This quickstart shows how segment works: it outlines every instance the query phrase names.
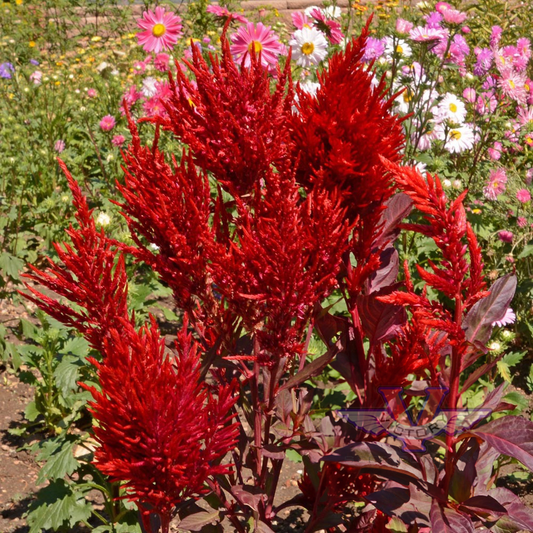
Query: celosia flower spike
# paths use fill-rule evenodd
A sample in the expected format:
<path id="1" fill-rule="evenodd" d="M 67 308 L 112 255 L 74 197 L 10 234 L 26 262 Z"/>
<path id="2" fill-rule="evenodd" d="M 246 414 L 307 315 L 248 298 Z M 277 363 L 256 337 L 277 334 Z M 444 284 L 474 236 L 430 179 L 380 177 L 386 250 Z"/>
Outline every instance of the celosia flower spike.
<path id="1" fill-rule="evenodd" d="M 94 427 L 95 437 L 99 445 L 95 452 L 95 466 L 114 481 L 119 481 L 126 490 L 126 498 L 137 503 L 147 527 L 150 513 L 156 513 L 161 517 L 163 533 L 168 533 L 170 521 L 180 503 L 207 493 L 206 480 L 215 475 L 228 473 L 232 465 L 218 463 L 235 445 L 238 434 L 238 424 L 232 422 L 232 408 L 236 401 L 236 383 L 218 387 L 216 399 L 209 393 L 205 384 L 200 381 L 200 364 L 197 346 L 187 332 L 185 324 L 176 341 L 177 354 L 165 353 L 164 341 L 153 319 L 152 324 L 137 331 L 130 323 L 123 323 L 119 329 L 113 329 L 104 344 L 104 363 L 96 364 L 101 390 L 82 384 L 94 396 L 89 408 L 97 423 Z"/>
<path id="2" fill-rule="evenodd" d="M 67 232 L 72 241 L 72 246 L 68 244 L 61 246 L 54 243 L 54 247 L 64 267 L 48 258 L 50 266 L 45 272 L 29 265 L 33 273 L 24 276 L 41 285 L 81 307 L 83 311 L 76 311 L 67 305 L 60 303 L 29 285 L 25 284 L 31 295 L 22 294 L 47 313 L 61 322 L 80 331 L 88 340 L 95 349 L 101 351 L 107 332 L 121 321 L 129 319 L 127 307 L 127 280 L 123 257 L 113 248 L 114 243 L 101 232 L 97 231 L 92 215 L 77 183 L 71 176 L 63 162 L 59 160 L 60 165 L 65 174 L 72 192 L 76 209 L 75 216 L 80 227 L 76 230 L 71 226 Z"/>

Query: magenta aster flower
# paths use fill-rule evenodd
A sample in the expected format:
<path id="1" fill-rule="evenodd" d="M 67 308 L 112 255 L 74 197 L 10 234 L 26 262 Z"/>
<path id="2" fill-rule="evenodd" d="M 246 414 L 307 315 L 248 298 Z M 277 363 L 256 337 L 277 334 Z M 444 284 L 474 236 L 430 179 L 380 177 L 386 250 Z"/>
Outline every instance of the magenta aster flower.
<path id="1" fill-rule="evenodd" d="M 233 43 L 230 48 L 232 54 L 240 61 L 244 58 L 244 65 L 249 66 L 251 62 L 250 58 L 252 51 L 261 59 L 261 64 L 266 68 L 276 65 L 278 61 L 278 56 L 285 53 L 285 47 L 279 40 L 277 34 L 273 32 L 269 26 L 265 26 L 260 22 L 255 25 L 250 21 L 245 25 L 240 27 L 235 34 L 231 36 Z"/>
<path id="2" fill-rule="evenodd" d="M 64 150 L 66 145 L 65 144 L 64 140 L 60 139 L 56 141 L 54 145 L 54 150 L 58 153 L 62 153 Z"/>
<path id="3" fill-rule="evenodd" d="M 442 14 L 445 11 L 449 9 L 452 9 L 452 7 L 449 3 L 445 2 L 437 2 L 435 6 L 436 11 L 437 11 Z"/>
<path id="4" fill-rule="evenodd" d="M 521 228 L 523 228 L 527 226 L 528 222 L 526 218 L 524 217 L 518 217 L 517 220 L 517 225 Z"/>
<path id="5" fill-rule="evenodd" d="M 412 29 L 409 34 L 410 38 L 414 41 L 419 42 L 427 42 L 437 40 L 441 40 L 447 36 L 445 30 L 436 28 L 424 27 L 419 26 Z"/>
<path id="6" fill-rule="evenodd" d="M 93 88 L 89 88 L 87 92 L 87 96 L 91 98 L 95 98 L 97 95 L 97 91 Z"/>
<path id="7" fill-rule="evenodd" d="M 460 24 L 464 22 L 467 18 L 467 14 L 452 8 L 448 9 L 442 10 L 442 15 L 445 22 L 451 24 Z"/>
<path id="8" fill-rule="evenodd" d="M 510 69 L 506 69 L 506 71 L 502 73 L 502 77 L 498 80 L 498 84 L 504 95 L 518 103 L 525 104 L 527 95 L 525 87 L 525 77 Z"/>
<path id="9" fill-rule="evenodd" d="M 526 189 L 521 189 L 517 191 L 516 196 L 519 202 L 523 203 L 527 203 L 531 200 L 531 196 L 530 192 Z"/>
<path id="10" fill-rule="evenodd" d="M 123 145 L 125 141 L 125 137 L 122 135 L 115 135 L 112 139 L 112 141 L 111 141 L 113 145 L 119 147 Z"/>
<path id="11" fill-rule="evenodd" d="M 216 5 L 210 5 L 206 7 L 206 11 L 215 15 L 216 16 L 226 20 L 226 19 L 231 18 L 231 20 L 235 20 L 242 23 L 246 23 L 248 22 L 247 18 L 242 15 L 230 12 L 227 8 L 222 6 Z"/>
<path id="12" fill-rule="evenodd" d="M 401 34 L 408 34 L 413 28 L 413 23 L 402 18 L 398 18 L 396 21 L 396 31 Z"/>
<path id="13" fill-rule="evenodd" d="M 110 115 L 105 115 L 101 120 L 99 124 L 100 128 L 104 131 L 111 131 L 114 127 L 116 122 L 114 117 Z"/>
<path id="14" fill-rule="evenodd" d="M 502 168 L 491 171 L 488 182 L 484 188 L 483 192 L 486 198 L 490 200 L 496 200 L 498 195 L 503 193 L 506 189 L 507 177 L 504 169 Z"/>
<path id="15" fill-rule="evenodd" d="M 502 145 L 499 141 L 495 141 L 492 147 L 487 149 L 488 154 L 490 158 L 491 159 L 496 161 L 500 159 L 502 151 Z"/>
<path id="16" fill-rule="evenodd" d="M 503 30 L 500 26 L 496 25 L 492 27 L 492 30 L 490 39 L 490 43 L 491 47 L 497 47 L 499 44 Z"/>
<path id="17" fill-rule="evenodd" d="M 164 50 L 171 50 L 177 42 L 178 38 L 182 35 L 182 26 L 180 17 L 170 12 L 166 12 L 163 7 L 156 7 L 154 12 L 150 10 L 143 13 L 143 18 L 137 21 L 137 25 L 144 31 L 137 34 L 138 45 L 142 45 L 145 51 L 158 53 Z"/>
<path id="18" fill-rule="evenodd" d="M 164 72 L 168 71 L 169 67 L 170 57 L 168 54 L 164 53 L 161 53 L 157 54 L 154 60 L 154 65 L 157 70 L 161 72 Z"/>
<path id="19" fill-rule="evenodd" d="M 505 230 L 501 230 L 498 234 L 499 238 L 502 242 L 509 243 L 513 242 L 512 241 L 514 236 L 512 232 L 510 231 Z"/>

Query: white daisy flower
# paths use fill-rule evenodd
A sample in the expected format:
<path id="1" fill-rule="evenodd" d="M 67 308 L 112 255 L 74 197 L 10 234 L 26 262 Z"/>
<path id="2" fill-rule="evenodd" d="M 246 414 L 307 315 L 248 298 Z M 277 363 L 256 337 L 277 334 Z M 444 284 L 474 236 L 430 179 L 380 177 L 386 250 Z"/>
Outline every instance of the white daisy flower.
<path id="1" fill-rule="evenodd" d="M 300 88 L 305 92 L 313 96 L 314 97 L 316 97 L 317 90 L 319 89 L 320 85 L 321 84 L 314 82 L 310 81 L 306 81 L 302 83 L 300 83 Z"/>
<path id="2" fill-rule="evenodd" d="M 157 81 L 154 77 L 148 77 L 143 80 L 142 85 L 141 92 L 146 98 L 150 98 L 156 95 L 157 93 L 157 89 L 156 85 Z"/>
<path id="3" fill-rule="evenodd" d="M 442 124 L 437 124 L 434 131 L 439 139 L 444 141 L 444 147 L 451 153 L 459 153 L 472 148 L 476 140 L 473 128 L 469 124 L 464 124 L 460 126 L 446 130 Z"/>
<path id="4" fill-rule="evenodd" d="M 342 13 L 341 8 L 337 6 L 332 5 L 322 9 L 323 14 L 328 18 L 333 19 L 337 19 L 341 17 Z"/>
<path id="5" fill-rule="evenodd" d="M 313 65 L 316 65 L 326 57 L 328 44 L 323 34 L 315 28 L 304 28 L 294 32 L 293 37 L 289 43 L 292 49 L 292 56 L 296 61 L 297 65 L 307 68 Z"/>
<path id="6" fill-rule="evenodd" d="M 311 13 L 316 10 L 322 11 L 321 8 L 315 5 L 313 5 L 306 8 L 305 8 L 304 12 L 307 17 L 311 17 L 312 16 Z"/>
<path id="7" fill-rule="evenodd" d="M 443 99 L 433 111 L 436 121 L 441 122 L 448 120 L 453 123 L 458 124 L 462 124 L 465 120 L 467 111 L 464 103 L 455 95 L 451 93 L 446 93 Z"/>
<path id="8" fill-rule="evenodd" d="M 406 41 L 402 39 L 396 40 L 389 36 L 384 38 L 385 42 L 385 58 L 390 62 L 395 54 L 402 58 L 406 58 L 412 56 L 412 48 Z"/>
<path id="9" fill-rule="evenodd" d="M 111 221 L 111 217 L 106 213 L 104 212 L 100 212 L 96 220 L 96 225 L 101 226 L 105 226 L 109 225 Z"/>

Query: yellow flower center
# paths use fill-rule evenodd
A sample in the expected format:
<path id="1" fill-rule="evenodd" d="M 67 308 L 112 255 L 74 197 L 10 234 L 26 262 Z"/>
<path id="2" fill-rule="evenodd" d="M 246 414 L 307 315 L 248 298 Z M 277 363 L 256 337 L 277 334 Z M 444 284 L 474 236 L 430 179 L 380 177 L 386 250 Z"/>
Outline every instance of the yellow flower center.
<path id="1" fill-rule="evenodd" d="M 403 54 L 403 49 L 401 45 L 397 45 L 396 50 L 397 53 L 399 54 Z"/>
<path id="2" fill-rule="evenodd" d="M 515 88 L 515 84 L 513 80 L 509 80 L 508 82 L 511 89 L 514 89 Z"/>
<path id="3" fill-rule="evenodd" d="M 450 103 L 449 106 L 450 111 L 453 113 L 457 112 L 457 107 L 454 103 Z"/>
<path id="4" fill-rule="evenodd" d="M 34 41 L 30 41 L 29 43 L 29 47 L 33 47 L 32 48 L 36 46 L 36 43 Z"/>
<path id="5" fill-rule="evenodd" d="M 314 50 L 314 44 L 312 43 L 307 42 L 302 45 L 301 50 L 303 54 L 308 55 L 312 54 Z"/>
<path id="6" fill-rule="evenodd" d="M 403 99 L 405 103 L 407 103 L 411 101 L 413 96 L 412 92 L 408 89 L 404 91 L 403 95 Z"/>
<path id="7" fill-rule="evenodd" d="M 154 37 L 159 37 L 163 36 L 166 32 L 166 28 L 164 25 L 164 24 L 159 23 L 153 26 L 152 33 Z"/>
<path id="8" fill-rule="evenodd" d="M 452 130 L 450 133 L 451 138 L 456 139 L 454 140 L 459 140 L 461 138 L 461 134 L 460 131 L 456 130 Z"/>
<path id="9" fill-rule="evenodd" d="M 261 43 L 258 41 L 253 40 L 249 43 L 248 47 L 248 51 L 250 52 L 254 51 L 256 54 L 262 51 L 263 47 Z"/>
<path id="10" fill-rule="evenodd" d="M 530 90 L 530 88 L 528 84 L 526 84 L 528 83 L 524 84 L 524 87 L 527 92 L 531 91 Z"/>
<path id="11" fill-rule="evenodd" d="M 303 26 L 301 27 L 311 29 L 311 25 L 310 27 L 309 24 L 303 24 Z"/>

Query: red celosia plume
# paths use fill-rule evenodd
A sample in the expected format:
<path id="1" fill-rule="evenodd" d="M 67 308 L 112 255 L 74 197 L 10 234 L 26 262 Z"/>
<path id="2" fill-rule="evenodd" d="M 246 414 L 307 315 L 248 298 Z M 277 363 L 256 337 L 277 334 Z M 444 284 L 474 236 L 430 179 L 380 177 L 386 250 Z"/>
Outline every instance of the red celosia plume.
<path id="1" fill-rule="evenodd" d="M 236 383 L 218 386 L 217 397 L 212 396 L 205 384 L 200 381 L 200 363 L 197 345 L 186 331 L 186 324 L 176 340 L 176 353 L 165 353 L 164 340 L 154 322 L 138 331 L 128 322 L 123 322 L 121 329 L 112 329 L 104 344 L 105 361 L 100 364 L 95 361 L 101 390 L 83 385 L 94 396 L 89 408 L 98 424 L 93 429 L 99 445 L 95 452 L 95 465 L 113 480 L 120 481 L 127 490 L 127 498 L 136 502 L 147 521 L 150 513 L 160 514 L 164 533 L 168 533 L 170 519 L 179 503 L 208 492 L 205 483 L 209 477 L 229 472 L 231 466 L 219 462 L 234 446 L 238 435 L 238 425 L 232 422 L 232 408 L 236 401 Z"/>
<path id="2" fill-rule="evenodd" d="M 166 105 L 168 119 L 161 122 L 191 149 L 196 164 L 205 171 L 210 171 L 222 185 L 234 195 L 243 195 L 250 192 L 255 184 L 269 173 L 273 164 L 278 168 L 288 168 L 288 159 L 290 148 L 287 137 L 287 123 L 291 114 L 292 96 L 289 60 L 284 71 L 280 72 L 274 92 L 270 89 L 270 77 L 257 58 L 253 57 L 250 68 L 240 68 L 233 60 L 227 39 L 222 36 L 222 58 L 211 56 L 209 65 L 196 47 L 192 47 L 192 64 L 186 63 L 195 77 L 195 82 L 190 81 L 178 65 L 176 81 L 171 79 L 172 94 Z"/>
<path id="3" fill-rule="evenodd" d="M 63 266 L 48 259 L 50 266 L 45 272 L 31 265 L 32 274 L 24 275 L 28 278 L 82 308 L 75 310 L 27 284 L 26 287 L 32 295 L 22 294 L 60 322 L 75 328 L 84 335 L 94 348 L 101 351 L 104 339 L 111 328 L 116 328 L 121 321 L 128 320 L 127 299 L 127 282 L 123 256 L 118 254 L 111 240 L 107 239 L 103 232 L 98 232 L 86 201 L 77 183 L 71 176 L 63 162 L 58 161 L 66 176 L 73 195 L 79 229 L 75 229 L 71 226 L 67 233 L 72 238 L 72 245 L 64 243 L 63 247 L 54 243 L 54 247 Z"/>

